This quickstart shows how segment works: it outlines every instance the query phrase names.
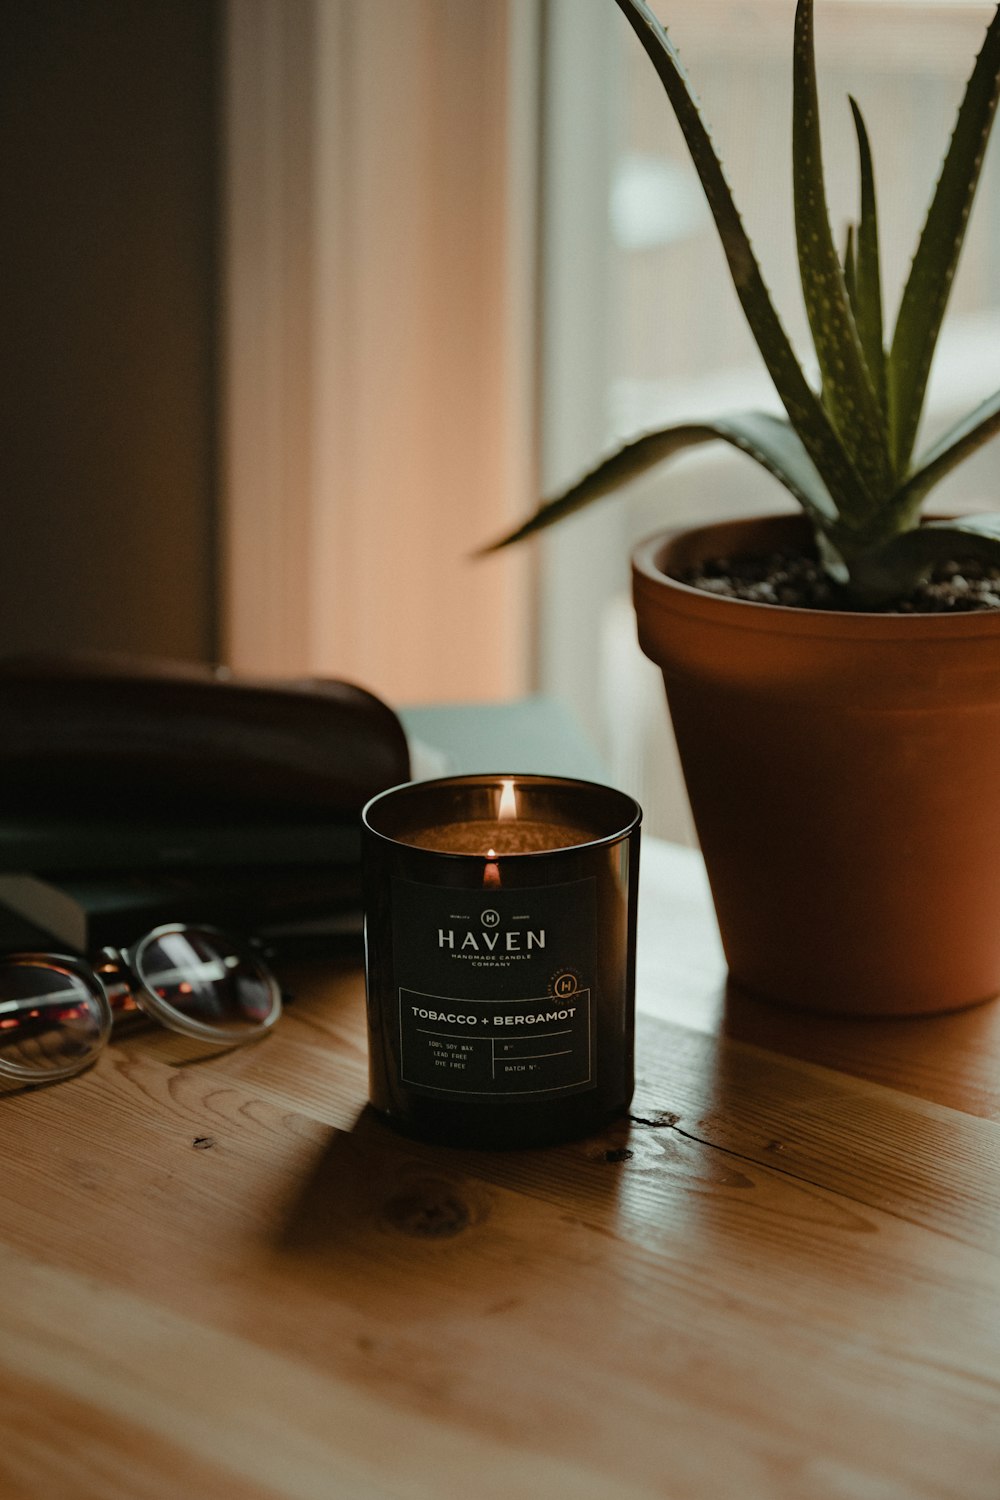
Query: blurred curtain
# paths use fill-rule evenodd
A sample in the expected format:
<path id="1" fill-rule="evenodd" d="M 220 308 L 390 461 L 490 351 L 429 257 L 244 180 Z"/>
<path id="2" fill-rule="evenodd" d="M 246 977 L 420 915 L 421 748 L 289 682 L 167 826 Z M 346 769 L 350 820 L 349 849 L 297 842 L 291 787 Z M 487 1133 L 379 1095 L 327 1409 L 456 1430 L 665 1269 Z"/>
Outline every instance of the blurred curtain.
<path id="1" fill-rule="evenodd" d="M 231 0 L 227 12 L 227 142 L 225 503 L 222 530 L 225 655 L 238 670 L 330 673 L 355 679 L 395 702 L 499 697 L 524 691 L 529 673 L 528 563 L 523 556 L 475 562 L 468 555 L 532 506 L 536 492 L 534 416 L 534 223 L 539 0 Z"/>

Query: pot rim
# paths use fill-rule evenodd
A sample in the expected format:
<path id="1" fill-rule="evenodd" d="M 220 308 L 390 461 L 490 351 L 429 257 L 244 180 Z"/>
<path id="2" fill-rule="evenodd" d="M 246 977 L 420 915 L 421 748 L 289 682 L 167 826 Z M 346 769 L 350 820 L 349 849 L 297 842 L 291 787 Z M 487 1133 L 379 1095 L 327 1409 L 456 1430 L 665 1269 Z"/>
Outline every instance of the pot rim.
<path id="1" fill-rule="evenodd" d="M 776 531 L 800 531 L 807 518 L 797 513 L 770 512 L 694 525 L 661 529 L 634 546 L 631 557 L 635 603 L 644 598 L 653 607 L 667 608 L 690 617 L 698 617 L 762 632 L 861 639 L 917 639 L 929 637 L 951 640 L 987 636 L 1000 638 L 1000 609 L 961 612 L 956 614 L 888 614 L 863 611 L 837 611 L 735 599 L 706 592 L 669 576 L 664 568 L 671 548 L 680 539 L 704 533 L 707 544 L 718 531 L 748 531 L 764 524 Z"/>

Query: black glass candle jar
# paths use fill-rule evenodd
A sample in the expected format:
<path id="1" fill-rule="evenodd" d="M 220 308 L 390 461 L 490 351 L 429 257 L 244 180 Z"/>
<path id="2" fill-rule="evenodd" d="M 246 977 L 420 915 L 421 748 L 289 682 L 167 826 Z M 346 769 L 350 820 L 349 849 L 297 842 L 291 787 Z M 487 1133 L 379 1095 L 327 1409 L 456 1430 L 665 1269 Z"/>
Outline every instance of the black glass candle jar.
<path id="1" fill-rule="evenodd" d="M 551 1143 L 592 1133 L 627 1110 L 633 1088 L 635 938 L 640 809 L 628 795 L 593 783 L 531 775 L 474 775 L 408 784 L 377 795 L 364 809 L 365 933 L 371 1103 L 404 1133 L 447 1144 L 500 1148 Z"/>

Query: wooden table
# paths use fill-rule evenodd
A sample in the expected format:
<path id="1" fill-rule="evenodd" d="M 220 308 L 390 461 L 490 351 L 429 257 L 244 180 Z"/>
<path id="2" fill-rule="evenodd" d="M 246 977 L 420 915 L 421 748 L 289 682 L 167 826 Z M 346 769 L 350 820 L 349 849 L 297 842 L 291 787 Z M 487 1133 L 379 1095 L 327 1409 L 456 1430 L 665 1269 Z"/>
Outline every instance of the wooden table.
<path id="1" fill-rule="evenodd" d="M 997 1500 L 1000 1495 L 1000 1006 L 914 1022 L 822 1021 L 729 996 L 698 855 L 647 840 L 641 905 L 639 1079 L 631 1123 L 562 1148 L 495 1156 L 425 1147 L 398 1139 L 367 1111 L 362 977 L 354 964 L 297 973 L 297 1003 L 262 1044 L 194 1065 L 166 1032 L 117 1041 L 85 1077 L 3 1100 L 0 1496 L 72 1500 L 340 1500 L 564 1496 L 592 1500 Z"/>

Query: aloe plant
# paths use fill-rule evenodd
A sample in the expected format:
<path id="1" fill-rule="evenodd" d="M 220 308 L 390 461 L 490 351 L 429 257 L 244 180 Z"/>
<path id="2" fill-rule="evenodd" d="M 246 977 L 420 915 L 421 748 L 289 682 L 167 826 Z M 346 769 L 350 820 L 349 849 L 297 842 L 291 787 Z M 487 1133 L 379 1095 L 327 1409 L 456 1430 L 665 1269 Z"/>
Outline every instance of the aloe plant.
<path id="1" fill-rule="evenodd" d="M 742 308 L 787 415 L 753 411 L 653 430 L 620 448 L 499 543 L 501 547 L 548 527 L 687 447 L 721 439 L 752 457 L 786 487 L 811 519 L 823 564 L 854 608 L 874 607 L 907 594 L 939 559 L 972 554 L 1000 566 L 1000 514 L 983 514 L 921 523 L 921 507 L 931 488 L 1000 429 L 1000 391 L 995 392 L 919 457 L 913 457 L 932 362 L 1000 93 L 1000 4 L 995 11 L 968 83 L 905 286 L 890 341 L 884 335 L 876 197 L 871 148 L 860 107 L 850 99 L 858 146 L 860 201 L 857 224 L 850 227 L 842 258 L 835 245 L 825 196 L 815 67 L 812 0 L 797 0 L 794 25 L 793 156 L 794 218 L 801 286 L 820 372 L 820 390 L 812 388 L 779 319 L 678 53 L 645 0 L 616 0 L 653 63 L 677 118 L 712 213 Z"/>

